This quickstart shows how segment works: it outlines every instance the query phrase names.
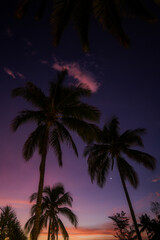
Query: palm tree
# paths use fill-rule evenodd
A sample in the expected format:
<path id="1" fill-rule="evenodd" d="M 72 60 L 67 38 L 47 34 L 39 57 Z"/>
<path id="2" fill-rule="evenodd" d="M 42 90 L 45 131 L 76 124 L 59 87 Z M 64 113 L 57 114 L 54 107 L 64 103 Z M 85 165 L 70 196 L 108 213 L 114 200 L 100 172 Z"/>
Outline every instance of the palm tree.
<path id="1" fill-rule="evenodd" d="M 106 29 L 120 41 L 120 43 L 127 47 L 130 45 L 130 41 L 123 28 L 122 23 L 122 19 L 125 17 L 139 17 L 144 19 L 150 22 L 153 22 L 157 20 L 150 12 L 147 8 L 145 1 L 139 0 L 118 0 L 80 0 L 52 0 L 53 10 L 50 17 L 53 31 L 54 44 L 56 47 L 59 43 L 65 28 L 69 25 L 70 21 L 73 21 L 80 35 L 81 40 L 84 52 L 89 52 L 89 38 L 88 40 L 89 25 L 92 15 L 97 19 L 104 29 Z M 19 5 L 15 14 L 16 18 L 21 19 L 25 14 L 29 6 L 35 0 L 22 0 Z M 35 17 L 38 21 L 43 15 L 46 7 L 46 5 L 50 2 L 46 0 L 40 1 L 38 10 Z M 158 0 L 151 0 L 151 2 L 160 3 Z"/>
<path id="2" fill-rule="evenodd" d="M 72 210 L 66 206 L 68 206 L 72 207 L 72 204 L 73 200 L 70 193 L 69 192 L 65 192 L 64 186 L 60 183 L 55 185 L 51 188 L 49 186 L 45 187 L 43 191 L 41 215 L 41 223 L 39 231 L 41 231 L 43 227 L 47 227 L 47 225 L 49 225 L 48 230 L 48 240 L 50 240 L 50 235 L 54 240 L 56 235 L 57 239 L 58 239 L 58 235 L 59 229 L 61 229 L 62 235 L 65 240 L 69 239 L 69 236 L 65 227 L 62 221 L 59 216 L 59 215 L 63 215 L 68 218 L 68 219 L 76 228 L 78 223 L 77 216 L 71 211 Z M 27 222 L 25 225 L 26 232 L 30 232 L 32 229 L 35 217 L 35 213 L 36 205 L 35 203 L 32 207 L 31 212 L 31 217 Z M 37 193 L 33 193 L 30 198 L 31 202 L 37 199 Z"/>
<path id="3" fill-rule="evenodd" d="M 143 143 L 141 135 L 145 134 L 145 129 L 140 128 L 133 130 L 128 130 L 121 134 L 119 132 L 119 121 L 115 116 L 110 122 L 105 124 L 103 129 L 99 138 L 99 142 L 88 145 L 85 149 L 84 155 L 88 157 L 88 169 L 92 182 L 95 178 L 97 180 L 97 184 L 102 188 L 106 181 L 106 177 L 108 174 L 111 167 L 112 171 L 116 163 L 116 167 L 117 166 L 122 184 L 128 203 L 133 221 L 138 239 L 141 240 L 141 237 L 138 228 L 135 216 L 129 195 L 126 186 L 125 181 L 128 180 L 133 187 L 136 189 L 139 183 L 137 174 L 133 168 L 128 162 L 125 158 L 125 154 L 129 158 L 133 160 L 147 168 L 152 170 L 155 169 L 155 165 L 156 161 L 155 158 L 148 154 L 143 152 L 136 149 L 132 149 L 132 147 L 143 147 Z"/>
<path id="4" fill-rule="evenodd" d="M 66 74 L 66 72 L 58 73 L 58 80 L 56 83 L 50 82 L 49 96 L 45 95 L 42 90 L 30 82 L 26 83 L 25 87 L 16 88 L 12 92 L 13 97 L 21 96 L 35 107 L 35 110 L 26 110 L 19 112 L 17 116 L 13 120 L 11 125 L 14 132 L 23 124 L 31 121 L 36 123 L 36 129 L 30 134 L 23 147 L 23 155 L 25 160 L 28 161 L 32 156 L 36 148 L 37 148 L 41 157 L 40 168 L 40 176 L 39 180 L 37 202 L 34 229 L 32 239 L 37 240 L 39 225 L 41 210 L 41 202 L 44 183 L 45 167 L 47 152 L 49 146 L 54 149 L 54 151 L 58 158 L 59 166 L 63 166 L 62 157 L 61 143 L 65 142 L 72 147 L 76 155 L 78 156 L 78 152 L 76 146 L 68 129 L 75 131 L 84 141 L 91 141 L 98 129 L 93 123 L 87 122 L 90 121 L 97 122 L 100 114 L 96 108 L 81 101 L 81 97 L 90 96 L 92 92 L 88 89 L 85 89 L 80 85 L 76 87 L 74 86 L 66 87 L 62 85 Z"/>
<path id="5" fill-rule="evenodd" d="M 13 207 L 8 206 L 4 206 L 6 207 L 1 208 L 0 221 L 0 239 L 3 240 L 8 239 L 13 240 L 17 239 L 18 240 L 27 240 L 27 238 L 24 234 L 21 228 L 20 223 L 17 218 L 16 214 L 12 208 Z"/>

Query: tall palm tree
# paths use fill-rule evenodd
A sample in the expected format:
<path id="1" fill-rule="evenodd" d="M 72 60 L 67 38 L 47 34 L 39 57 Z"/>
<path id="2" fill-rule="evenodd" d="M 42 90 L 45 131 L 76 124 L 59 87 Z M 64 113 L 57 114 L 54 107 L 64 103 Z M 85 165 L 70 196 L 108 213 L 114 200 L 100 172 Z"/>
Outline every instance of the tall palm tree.
<path id="1" fill-rule="evenodd" d="M 52 0 L 53 10 L 50 17 L 53 31 L 54 43 L 55 47 L 59 44 L 60 40 L 65 28 L 69 25 L 70 21 L 73 21 L 80 35 L 81 40 L 84 52 L 89 52 L 89 38 L 88 40 L 89 25 L 92 15 L 97 19 L 104 29 L 106 29 L 113 35 L 126 47 L 128 47 L 130 43 L 129 39 L 123 28 L 122 23 L 122 19 L 125 17 L 139 17 L 144 19 L 150 22 L 156 21 L 156 19 L 150 12 L 147 8 L 145 1 L 141 0 L 86 0 Z M 18 19 L 22 18 L 25 14 L 28 8 L 35 0 L 21 0 L 19 6 L 15 14 Z M 40 0 L 39 3 L 39 7 L 37 12 L 35 18 L 39 20 L 43 16 L 46 5 L 50 2 L 46 0 Z M 156 0 L 150 0 L 153 2 L 160 4 L 160 1 Z"/>
<path id="2" fill-rule="evenodd" d="M 39 225 L 41 210 L 41 204 L 44 182 L 45 168 L 47 152 L 49 146 L 54 149 L 55 154 L 57 155 L 59 166 L 62 166 L 62 156 L 61 143 L 65 142 L 72 147 L 77 156 L 78 152 L 76 146 L 68 129 L 75 131 L 84 141 L 91 141 L 98 129 L 91 121 L 95 122 L 99 120 L 100 113 L 95 107 L 81 101 L 81 97 L 90 96 L 92 92 L 88 89 L 84 89 L 81 85 L 77 86 L 64 87 L 63 83 L 66 73 L 66 72 L 58 73 L 58 80 L 56 83 L 50 82 L 49 96 L 45 95 L 42 90 L 30 82 L 26 83 L 25 87 L 16 88 L 12 92 L 13 97 L 21 96 L 35 107 L 35 110 L 24 110 L 18 113 L 18 114 L 13 120 L 11 125 L 14 132 L 23 124 L 31 121 L 36 123 L 36 129 L 30 134 L 25 143 L 23 149 L 23 156 L 27 162 L 32 156 L 36 148 L 37 148 L 41 157 L 40 168 L 40 176 L 39 180 L 37 202 L 34 229 L 32 239 L 37 240 Z"/>
<path id="3" fill-rule="evenodd" d="M 138 228 L 135 216 L 129 195 L 127 189 L 125 181 L 128 180 L 133 187 L 136 189 L 139 183 L 137 174 L 133 168 L 128 162 L 125 158 L 125 156 L 133 160 L 147 168 L 152 170 L 156 168 L 155 167 L 156 162 L 155 158 L 148 154 L 143 152 L 136 149 L 132 149 L 132 147 L 143 147 L 142 135 L 145 134 L 145 129 L 140 128 L 133 130 L 128 130 L 121 134 L 120 135 L 119 128 L 119 122 L 115 116 L 110 122 L 105 124 L 103 129 L 99 138 L 99 142 L 88 145 L 85 149 L 84 155 L 88 157 L 88 169 L 92 182 L 95 178 L 97 180 L 97 184 L 102 188 L 106 181 L 106 177 L 108 174 L 111 167 L 112 171 L 115 165 L 118 169 L 123 188 L 127 199 L 133 221 L 137 235 L 138 239 L 141 240 L 141 237 Z"/>
<path id="4" fill-rule="evenodd" d="M 69 236 L 65 227 L 59 215 L 63 215 L 68 218 L 68 219 L 76 228 L 78 222 L 77 217 L 72 211 L 71 209 L 66 206 L 72 207 L 72 204 L 73 200 L 70 193 L 65 191 L 64 186 L 60 183 L 55 185 L 51 188 L 48 186 L 44 188 L 43 193 L 42 199 L 41 220 L 41 224 L 39 230 L 40 231 L 44 228 L 42 227 L 47 227 L 47 225 L 49 225 L 48 230 L 48 240 L 50 240 L 50 235 L 54 240 L 56 235 L 57 239 L 58 239 L 58 234 L 60 228 L 64 239 L 65 240 L 69 239 Z M 35 217 L 35 213 L 36 205 L 35 203 L 32 207 L 31 212 L 31 217 L 27 222 L 25 225 L 26 232 L 30 232 L 32 229 Z M 37 193 L 33 193 L 30 198 L 31 202 L 37 199 Z"/>

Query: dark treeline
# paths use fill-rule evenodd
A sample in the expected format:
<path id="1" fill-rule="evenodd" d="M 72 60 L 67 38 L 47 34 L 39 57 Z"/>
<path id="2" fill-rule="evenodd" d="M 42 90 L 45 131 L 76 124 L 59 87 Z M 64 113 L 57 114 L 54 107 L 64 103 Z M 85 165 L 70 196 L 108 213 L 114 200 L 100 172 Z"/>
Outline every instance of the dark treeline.
<path id="1" fill-rule="evenodd" d="M 138 226 L 141 234 L 142 233 L 146 232 L 145 233 L 147 236 L 148 240 L 159 240 L 160 238 L 160 203 L 158 202 L 152 202 L 151 205 L 151 210 L 155 215 L 155 216 L 152 220 L 149 215 L 145 213 L 140 216 L 139 218 L 139 222 Z M 114 230 L 115 230 L 115 234 L 114 236 L 119 240 L 132 240 L 137 239 L 135 232 L 134 226 L 129 224 L 130 219 L 127 217 L 125 212 L 124 211 L 120 211 L 122 212 L 114 214 L 111 216 L 108 217 L 113 220 L 113 223 L 115 227 Z"/>

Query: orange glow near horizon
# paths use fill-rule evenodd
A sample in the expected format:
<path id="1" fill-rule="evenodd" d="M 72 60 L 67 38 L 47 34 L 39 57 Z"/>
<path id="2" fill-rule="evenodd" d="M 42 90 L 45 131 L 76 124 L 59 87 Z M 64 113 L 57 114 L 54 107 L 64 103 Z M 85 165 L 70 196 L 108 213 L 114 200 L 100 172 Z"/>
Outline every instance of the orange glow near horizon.
<path id="1" fill-rule="evenodd" d="M 89 239 L 96 240 L 113 240 L 117 239 L 112 235 L 115 233 L 113 229 L 95 228 L 80 228 L 76 229 L 72 228 L 67 228 L 67 229 L 69 236 L 70 240 L 91 240 Z M 45 240 L 47 235 L 47 231 L 43 231 L 40 235 L 39 240 Z M 59 234 L 59 240 L 63 240 L 63 238 L 61 234 Z"/>

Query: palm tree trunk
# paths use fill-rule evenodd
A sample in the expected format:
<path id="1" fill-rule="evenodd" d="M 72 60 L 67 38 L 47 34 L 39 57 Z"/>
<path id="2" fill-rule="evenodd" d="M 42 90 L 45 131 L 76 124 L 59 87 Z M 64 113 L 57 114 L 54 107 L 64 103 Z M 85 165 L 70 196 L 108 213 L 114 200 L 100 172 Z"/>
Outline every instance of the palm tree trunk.
<path id="1" fill-rule="evenodd" d="M 36 209 L 35 220 L 33 230 L 31 236 L 31 240 L 36 240 L 38 239 L 39 231 L 40 220 L 41 212 L 42 192 L 43 194 L 44 181 L 45 169 L 46 157 L 47 153 L 48 139 L 49 126 L 47 126 L 44 137 L 43 141 L 43 145 L 42 156 L 40 166 L 40 174 L 38 190 L 37 198 Z"/>
<path id="2" fill-rule="evenodd" d="M 51 218 L 49 222 L 48 235 L 48 240 L 50 240 L 50 235 L 51 223 Z"/>
<path id="3" fill-rule="evenodd" d="M 126 196 L 130 211 L 132 218 L 135 228 L 135 229 L 137 236 L 138 240 L 142 240 L 138 227 L 134 211 L 132 205 L 128 192 L 128 190 L 127 190 L 125 182 L 123 177 L 119 166 L 118 167 L 120 176 L 124 191 Z"/>

